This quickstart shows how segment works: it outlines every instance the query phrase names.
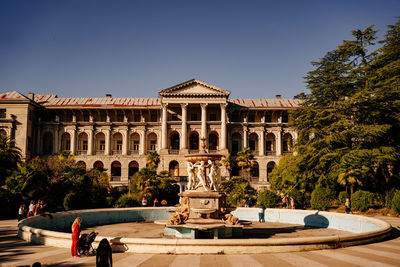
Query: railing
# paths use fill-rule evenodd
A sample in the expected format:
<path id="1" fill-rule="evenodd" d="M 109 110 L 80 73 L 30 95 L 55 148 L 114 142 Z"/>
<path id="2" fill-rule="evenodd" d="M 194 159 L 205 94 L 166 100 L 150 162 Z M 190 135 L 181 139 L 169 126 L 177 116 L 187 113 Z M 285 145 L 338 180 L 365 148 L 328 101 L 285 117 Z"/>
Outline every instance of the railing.
<path id="1" fill-rule="evenodd" d="M 274 155 L 277 153 L 274 151 L 266 151 L 266 155 Z"/>
<path id="2" fill-rule="evenodd" d="M 139 150 L 130 150 L 130 154 L 135 155 L 139 154 Z"/>
<path id="3" fill-rule="evenodd" d="M 194 154 L 199 153 L 199 150 L 197 149 L 189 149 L 189 154 Z"/>
<path id="4" fill-rule="evenodd" d="M 95 153 L 97 155 L 104 155 L 105 153 L 105 151 L 103 150 L 96 150 Z"/>
<path id="5" fill-rule="evenodd" d="M 87 154 L 87 150 L 78 150 L 77 153 L 77 155 L 80 155 Z"/>
<path id="6" fill-rule="evenodd" d="M 175 155 L 179 154 L 179 149 L 169 149 L 169 154 L 175 154 Z"/>
<path id="7" fill-rule="evenodd" d="M 118 155 L 122 154 L 122 150 L 113 150 L 112 153 L 114 155 Z"/>
<path id="8" fill-rule="evenodd" d="M 111 181 L 121 181 L 121 176 L 112 176 L 111 179 Z"/>

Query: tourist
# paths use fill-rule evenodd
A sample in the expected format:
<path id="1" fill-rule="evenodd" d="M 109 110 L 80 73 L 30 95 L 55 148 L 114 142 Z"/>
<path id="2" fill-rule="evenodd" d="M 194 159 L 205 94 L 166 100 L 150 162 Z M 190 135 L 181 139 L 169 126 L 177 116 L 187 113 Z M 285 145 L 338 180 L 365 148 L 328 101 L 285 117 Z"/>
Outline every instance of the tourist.
<path id="1" fill-rule="evenodd" d="M 147 199 L 144 197 L 143 196 L 141 203 L 141 204 L 143 207 L 147 206 Z"/>
<path id="2" fill-rule="evenodd" d="M 18 221 L 19 221 L 25 218 L 26 216 L 26 211 L 25 204 L 21 204 L 19 208 L 18 215 Z"/>
<path id="3" fill-rule="evenodd" d="M 260 222 L 265 222 L 265 207 L 262 203 L 259 207 L 258 216 L 259 214 L 259 222 L 262 223 Z"/>
<path id="4" fill-rule="evenodd" d="M 79 239 L 81 228 L 81 223 L 82 221 L 80 217 L 77 217 L 73 223 L 72 226 L 72 240 L 71 253 L 73 257 L 80 257 L 77 252 L 79 245 Z"/>
<path id="5" fill-rule="evenodd" d="M 167 202 L 166 199 L 163 199 L 161 202 L 162 207 L 163 206 L 167 206 Z"/>
<path id="6" fill-rule="evenodd" d="M 31 200 L 31 201 L 28 208 L 28 212 L 27 216 L 28 218 L 34 216 L 35 205 L 34 202 L 35 204 L 34 200 Z"/>
<path id="7" fill-rule="evenodd" d="M 97 249 L 96 254 L 96 267 L 112 267 L 112 250 L 110 245 L 107 239 L 105 238 L 103 238 L 100 242 Z"/>
<path id="8" fill-rule="evenodd" d="M 345 213 L 348 214 L 352 214 L 351 210 L 351 206 L 350 199 L 348 198 L 346 198 L 345 205 Z"/>
<path id="9" fill-rule="evenodd" d="M 294 209 L 295 209 L 295 202 L 293 198 L 293 197 L 290 198 L 291 204 L 291 208 Z"/>
<path id="10" fill-rule="evenodd" d="M 288 201 L 286 196 L 283 196 L 282 201 L 282 207 L 285 208 L 288 206 Z"/>
<path id="11" fill-rule="evenodd" d="M 154 208 L 155 207 L 159 205 L 159 202 L 157 198 L 155 198 L 153 204 Z"/>

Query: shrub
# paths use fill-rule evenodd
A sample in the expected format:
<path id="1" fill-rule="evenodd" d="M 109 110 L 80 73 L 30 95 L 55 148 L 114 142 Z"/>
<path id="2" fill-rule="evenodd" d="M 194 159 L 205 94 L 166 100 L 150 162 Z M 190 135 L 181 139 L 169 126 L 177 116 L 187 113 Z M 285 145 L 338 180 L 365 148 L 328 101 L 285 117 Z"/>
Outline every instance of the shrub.
<path id="1" fill-rule="evenodd" d="M 369 209 L 374 203 L 374 194 L 370 192 L 361 190 L 360 190 L 356 192 L 351 196 L 351 204 L 353 209 L 364 212 Z"/>
<path id="2" fill-rule="evenodd" d="M 80 206 L 81 200 L 77 193 L 68 193 L 64 198 L 63 203 L 64 209 L 68 211 L 69 210 L 75 210 L 81 208 Z"/>
<path id="3" fill-rule="evenodd" d="M 124 194 L 115 202 L 114 207 L 118 208 L 125 207 L 136 207 L 140 206 L 140 195 L 134 194 L 128 195 L 130 194 Z"/>
<path id="4" fill-rule="evenodd" d="M 339 197 L 338 198 L 340 202 L 340 204 L 345 204 L 346 198 L 349 198 L 349 194 L 345 191 L 341 191 L 339 194 Z"/>
<path id="5" fill-rule="evenodd" d="M 322 210 L 326 210 L 331 204 L 334 198 L 334 193 L 328 188 L 317 188 L 312 192 L 311 197 L 311 206 L 313 209 Z"/>
<path id="6" fill-rule="evenodd" d="M 393 198 L 396 192 L 396 189 L 392 188 L 391 190 L 386 192 L 385 197 L 385 207 L 389 209 L 393 209 L 392 204 Z"/>
<path id="7" fill-rule="evenodd" d="M 396 190 L 392 199 L 392 208 L 396 213 L 400 213 L 400 190 Z"/>
<path id="8" fill-rule="evenodd" d="M 261 192 L 258 196 L 257 200 L 258 204 L 262 204 L 267 208 L 273 208 L 277 207 L 279 202 L 280 202 L 280 196 L 278 195 L 274 192 L 267 189 L 265 191 Z"/>

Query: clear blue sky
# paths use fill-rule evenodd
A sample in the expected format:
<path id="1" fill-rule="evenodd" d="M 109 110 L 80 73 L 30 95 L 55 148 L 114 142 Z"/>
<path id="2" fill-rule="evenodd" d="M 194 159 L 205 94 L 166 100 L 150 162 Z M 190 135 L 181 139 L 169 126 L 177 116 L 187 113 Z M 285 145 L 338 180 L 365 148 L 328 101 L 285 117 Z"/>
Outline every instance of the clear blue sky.
<path id="1" fill-rule="evenodd" d="M 395 23 L 400 13 L 400 0 L 346 0 L 245 1 L 229 1 L 215 0 L 211 1 L 169 0 L 154 1 L 114 0 L 64 0 L 35 1 L 2 0 L 0 4 L 0 92 L 15 90 L 25 94 L 32 91 L 40 94 L 53 93 L 60 97 L 69 96 L 77 97 L 102 96 L 106 93 L 111 93 L 116 97 L 157 97 L 158 91 L 190 79 L 196 78 L 231 91 L 231 98 L 273 98 L 277 93 L 288 99 L 299 93 L 306 90 L 303 77 L 312 69 L 310 62 L 317 60 L 340 44 L 342 40 L 352 38 L 349 31 L 375 24 L 381 36 L 386 30 L 386 25 Z"/>

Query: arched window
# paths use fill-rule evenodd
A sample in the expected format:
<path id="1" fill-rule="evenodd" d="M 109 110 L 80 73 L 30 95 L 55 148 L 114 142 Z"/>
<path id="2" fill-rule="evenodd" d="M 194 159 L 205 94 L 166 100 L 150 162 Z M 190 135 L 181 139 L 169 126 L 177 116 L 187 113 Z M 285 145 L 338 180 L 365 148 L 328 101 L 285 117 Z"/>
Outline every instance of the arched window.
<path id="1" fill-rule="evenodd" d="M 257 151 L 258 149 L 258 135 L 255 133 L 251 133 L 249 136 L 249 148 L 253 151 Z"/>
<path id="2" fill-rule="evenodd" d="M 61 150 L 64 151 L 69 151 L 70 149 L 70 145 L 71 141 L 70 134 L 68 132 L 64 132 L 61 137 Z"/>
<path id="3" fill-rule="evenodd" d="M 179 153 L 180 143 L 179 133 L 175 131 L 170 134 L 170 153 L 174 154 L 178 154 Z"/>
<path id="4" fill-rule="evenodd" d="M 113 135 L 113 154 L 121 154 L 122 152 L 122 134 L 118 132 Z"/>
<path id="5" fill-rule="evenodd" d="M 95 137 L 96 149 L 96 154 L 104 154 L 105 148 L 105 137 L 104 133 L 100 132 L 98 133 L 97 133 Z"/>
<path id="6" fill-rule="evenodd" d="M 189 149 L 192 150 L 199 150 L 199 134 L 195 131 L 194 131 L 189 134 Z"/>
<path id="7" fill-rule="evenodd" d="M 104 166 L 103 162 L 99 161 L 97 161 L 93 164 L 93 168 L 97 169 L 101 171 L 104 171 Z"/>
<path id="8" fill-rule="evenodd" d="M 272 171 L 275 167 L 276 165 L 274 161 L 270 161 L 269 163 L 268 161 L 267 168 L 267 180 L 269 183 L 270 175 Z"/>
<path id="9" fill-rule="evenodd" d="M 45 132 L 43 136 L 43 144 L 42 148 L 43 154 L 52 154 L 53 152 L 53 137 L 52 133 L 48 132 Z"/>
<path id="10" fill-rule="evenodd" d="M 169 163 L 169 172 L 171 176 L 179 176 L 179 163 L 176 161 L 174 160 Z"/>
<path id="11" fill-rule="evenodd" d="M 282 140 L 283 138 L 282 146 L 283 144 L 282 150 L 283 148 L 283 153 L 290 153 L 292 150 L 293 143 L 292 142 L 292 135 L 290 133 L 286 133 L 284 134 Z"/>
<path id="12" fill-rule="evenodd" d="M 232 153 L 234 154 L 241 150 L 242 148 L 242 139 L 240 134 L 238 133 L 234 133 L 232 136 Z"/>
<path id="13" fill-rule="evenodd" d="M 135 161 L 131 161 L 129 164 L 129 177 L 133 176 L 135 173 L 139 171 L 139 164 Z"/>
<path id="14" fill-rule="evenodd" d="M 130 148 L 131 154 L 137 154 L 139 153 L 140 145 L 140 137 L 138 133 L 132 133 L 130 137 Z"/>
<path id="15" fill-rule="evenodd" d="M 251 178 L 255 178 L 258 179 L 259 177 L 259 166 L 257 162 L 255 161 L 254 161 L 250 169 L 250 174 Z"/>
<path id="16" fill-rule="evenodd" d="M 150 151 L 156 151 L 157 149 L 157 135 L 154 133 L 150 133 L 148 136 L 147 146 L 147 150 Z"/>
<path id="17" fill-rule="evenodd" d="M 118 161 L 113 161 L 111 165 L 111 171 L 112 181 L 120 181 L 121 179 L 121 163 Z"/>
<path id="18" fill-rule="evenodd" d="M 214 152 L 218 150 L 218 134 L 215 132 L 211 132 L 208 137 L 208 147 L 209 151 Z"/>
<path id="19" fill-rule="evenodd" d="M 88 135 L 84 132 L 83 132 L 78 135 L 78 154 L 82 154 L 87 153 L 88 145 Z"/>
<path id="20" fill-rule="evenodd" d="M 266 155 L 274 155 L 276 150 L 275 147 L 275 135 L 272 133 L 268 133 L 266 137 Z"/>
<path id="21" fill-rule="evenodd" d="M 86 169 L 86 163 L 83 161 L 78 161 L 77 164 L 78 165 L 83 168 Z"/>

